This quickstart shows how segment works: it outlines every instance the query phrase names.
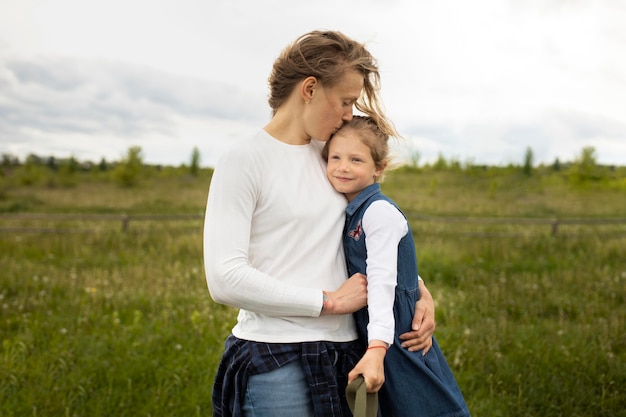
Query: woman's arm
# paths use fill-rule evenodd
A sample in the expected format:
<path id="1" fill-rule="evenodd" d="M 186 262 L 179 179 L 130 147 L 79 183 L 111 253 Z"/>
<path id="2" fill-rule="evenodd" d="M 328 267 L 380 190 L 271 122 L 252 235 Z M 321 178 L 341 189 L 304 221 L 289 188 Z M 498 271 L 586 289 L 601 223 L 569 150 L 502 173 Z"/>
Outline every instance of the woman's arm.
<path id="1" fill-rule="evenodd" d="M 264 186 L 262 172 L 255 162 L 255 155 L 239 151 L 229 153 L 223 157 L 215 171 L 210 186 L 204 225 L 204 263 L 208 288 L 213 299 L 217 302 L 271 316 L 301 316 L 316 317 L 320 315 L 323 303 L 322 289 L 329 291 L 331 305 L 325 314 L 346 314 L 357 310 L 366 304 L 365 278 L 361 277 L 339 282 L 343 284 L 338 288 L 321 288 L 311 285 L 313 276 L 307 277 L 305 285 L 298 274 L 312 273 L 305 268 L 301 272 L 294 268 L 293 278 L 281 280 L 252 266 L 249 262 L 253 219 L 258 222 L 257 206 L 259 197 Z M 289 251 L 291 246 L 278 241 L 266 244 L 278 251 Z"/>
<path id="2" fill-rule="evenodd" d="M 279 280 L 251 266 L 248 259 L 253 218 L 262 183 L 252 156 L 244 152 L 238 150 L 226 154 L 215 169 L 210 185 L 204 224 L 204 261 L 207 283 L 211 296 L 216 302 L 268 315 L 317 316 L 321 310 L 322 298 L 321 291 L 313 288 L 302 288 Z M 278 252 L 287 248 L 275 247 Z"/>

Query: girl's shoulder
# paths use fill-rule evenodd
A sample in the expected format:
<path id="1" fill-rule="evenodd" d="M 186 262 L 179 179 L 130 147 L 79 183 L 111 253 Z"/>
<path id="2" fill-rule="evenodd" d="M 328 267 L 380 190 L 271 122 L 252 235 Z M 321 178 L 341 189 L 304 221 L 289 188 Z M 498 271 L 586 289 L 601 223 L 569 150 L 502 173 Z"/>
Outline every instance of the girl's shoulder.
<path id="1" fill-rule="evenodd" d="M 363 225 L 367 224 L 371 225 L 376 224 L 378 225 L 383 224 L 387 227 L 398 227 L 403 228 L 408 223 L 404 215 L 392 201 L 388 199 L 378 199 L 369 204 L 363 215 Z"/>

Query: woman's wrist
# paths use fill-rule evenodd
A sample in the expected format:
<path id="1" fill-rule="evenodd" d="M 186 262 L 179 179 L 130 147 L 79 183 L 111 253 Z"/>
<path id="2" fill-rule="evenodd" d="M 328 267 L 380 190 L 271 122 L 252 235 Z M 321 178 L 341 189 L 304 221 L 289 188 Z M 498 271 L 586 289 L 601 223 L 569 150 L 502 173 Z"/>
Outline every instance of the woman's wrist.
<path id="1" fill-rule="evenodd" d="M 326 315 L 331 314 L 330 307 L 330 300 L 327 292 L 326 291 L 322 291 L 323 294 L 321 312 L 320 310 L 320 315 Z"/>

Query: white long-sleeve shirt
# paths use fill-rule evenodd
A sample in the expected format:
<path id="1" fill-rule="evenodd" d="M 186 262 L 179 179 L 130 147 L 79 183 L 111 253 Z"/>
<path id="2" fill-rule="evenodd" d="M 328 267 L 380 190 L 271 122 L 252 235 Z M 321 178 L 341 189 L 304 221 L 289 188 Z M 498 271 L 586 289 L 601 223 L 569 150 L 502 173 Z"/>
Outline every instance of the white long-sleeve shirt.
<path id="1" fill-rule="evenodd" d="M 362 227 L 366 237 L 367 254 L 366 269 L 368 280 L 368 308 L 369 322 L 367 327 L 368 335 L 368 342 L 375 340 L 381 340 L 389 344 L 393 344 L 395 323 L 393 307 L 395 299 L 395 290 L 397 283 L 397 260 L 399 242 L 408 232 L 408 225 L 406 219 L 396 207 L 384 200 L 379 200 L 372 203 L 363 214 Z"/>
<path id="2" fill-rule="evenodd" d="M 331 315 L 319 317 L 322 305 L 322 290 L 334 291 L 348 278 L 341 238 L 345 217 L 346 198 L 335 191 L 326 179 L 325 162 L 321 156 L 321 142 L 313 140 L 307 145 L 290 145 L 275 139 L 262 130 L 252 138 L 223 156 L 216 167 L 209 190 L 204 229 L 204 260 L 207 283 L 211 295 L 215 301 L 240 308 L 238 320 L 232 331 L 237 338 L 272 343 L 281 343 L 326 340 L 331 341 L 345 341 L 357 339 L 357 335 L 351 315 Z"/>

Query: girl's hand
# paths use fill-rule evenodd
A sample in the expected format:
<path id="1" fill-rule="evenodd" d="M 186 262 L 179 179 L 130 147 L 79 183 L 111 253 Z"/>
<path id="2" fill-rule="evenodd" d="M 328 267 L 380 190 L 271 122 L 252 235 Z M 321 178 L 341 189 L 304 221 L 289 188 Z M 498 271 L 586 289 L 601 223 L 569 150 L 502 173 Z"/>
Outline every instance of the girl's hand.
<path id="1" fill-rule="evenodd" d="M 364 355 L 354 368 L 348 375 L 348 383 L 349 383 L 356 379 L 359 375 L 363 375 L 366 386 L 366 391 L 370 393 L 374 393 L 379 391 L 385 381 L 384 370 L 384 359 L 386 352 L 386 346 L 382 346 L 378 348 L 368 349 Z"/>

